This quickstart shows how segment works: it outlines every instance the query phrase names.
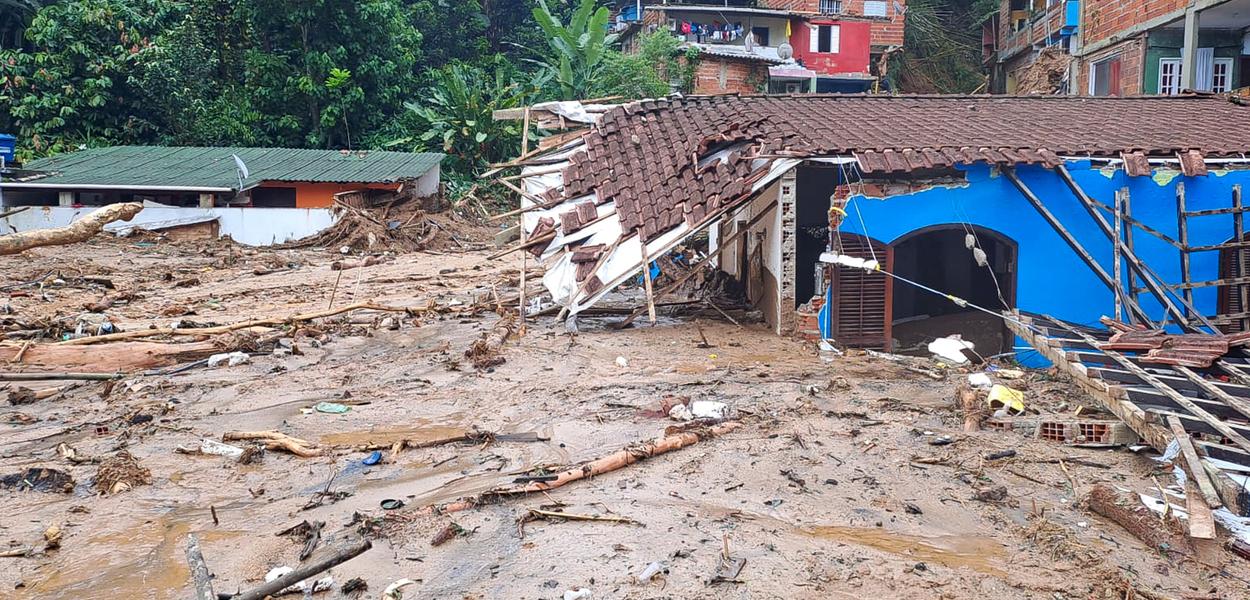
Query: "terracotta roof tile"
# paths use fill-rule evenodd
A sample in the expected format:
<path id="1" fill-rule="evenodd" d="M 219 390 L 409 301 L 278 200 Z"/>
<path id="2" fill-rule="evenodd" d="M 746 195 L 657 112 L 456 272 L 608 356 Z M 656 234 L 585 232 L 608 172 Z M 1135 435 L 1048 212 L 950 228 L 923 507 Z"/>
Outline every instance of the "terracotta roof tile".
<path id="1" fill-rule="evenodd" d="M 708 212 L 748 192 L 743 182 L 760 173 L 751 161 L 758 156 L 855 155 L 865 173 L 896 173 L 974 163 L 1039 163 L 1051 168 L 1061 163 L 1060 155 L 1111 157 L 1140 152 L 1142 157 L 1180 157 L 1185 174 L 1204 173 L 1203 156 L 1236 156 L 1250 152 L 1250 109 L 1217 97 L 1158 97 L 1112 98 L 973 96 L 738 96 L 728 95 L 651 101 L 631 104 L 609 111 L 585 137 L 586 149 L 574 156 L 564 175 L 563 198 L 577 198 L 598 189 L 600 202 L 615 201 L 622 226 L 627 232 L 640 229 L 645 240 L 653 238 L 684 220 L 701 220 Z M 700 152 L 715 151 L 735 143 L 727 163 L 697 173 Z M 689 212 L 680 204 L 690 199 Z"/>

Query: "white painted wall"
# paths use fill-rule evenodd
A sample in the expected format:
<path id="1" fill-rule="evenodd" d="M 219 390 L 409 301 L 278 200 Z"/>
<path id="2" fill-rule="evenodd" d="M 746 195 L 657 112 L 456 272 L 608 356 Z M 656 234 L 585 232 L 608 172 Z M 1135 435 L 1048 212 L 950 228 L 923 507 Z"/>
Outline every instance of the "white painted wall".
<path id="1" fill-rule="evenodd" d="M 750 229 L 755 232 L 765 231 L 763 258 L 763 266 L 778 284 L 777 294 L 782 280 L 781 221 L 781 210 L 774 208 L 772 214 L 762 219 Z M 720 232 L 714 237 L 709 237 L 709 250 L 715 250 L 720 240 L 729 238 L 736 232 L 738 222 L 748 222 L 778 199 L 781 183 L 776 181 L 763 190 L 745 206 L 729 217 L 722 220 Z M 738 255 L 740 240 L 733 240 L 720 256 L 720 268 L 728 274 L 741 278 L 739 271 L 741 259 Z M 777 329 L 780 323 L 780 299 L 774 299 L 766 318 Z M 747 234 L 753 239 L 755 234 Z"/>
<path id="2" fill-rule="evenodd" d="M 229 236 L 237 242 L 247 245 L 262 246 L 294 240 L 314 234 L 332 225 L 336 219 L 329 208 L 237 208 L 147 207 L 130 222 L 117 222 L 105 227 L 106 231 L 130 230 L 135 224 L 192 221 L 207 216 L 214 216 L 219 220 L 221 236 Z M 99 207 L 76 207 L 42 206 L 0 219 L 0 234 L 68 225 Z"/>

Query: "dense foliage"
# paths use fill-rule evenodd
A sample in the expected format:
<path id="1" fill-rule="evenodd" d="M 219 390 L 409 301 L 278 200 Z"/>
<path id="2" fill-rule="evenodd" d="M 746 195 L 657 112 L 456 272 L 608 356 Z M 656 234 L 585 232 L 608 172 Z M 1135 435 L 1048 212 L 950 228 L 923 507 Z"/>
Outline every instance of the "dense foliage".
<path id="1" fill-rule="evenodd" d="M 691 90 L 698 52 L 682 51 L 677 39 L 661 31 L 640 37 L 638 54 L 625 55 L 614 47 L 604 0 L 0 0 L 6 18 L 26 21 L 24 47 L 0 49 L 0 131 L 17 133 L 23 159 L 89 146 L 143 144 L 425 149 L 449 153 L 449 177 L 463 179 L 519 152 L 520 124 L 492 120 L 491 111 L 544 100 L 600 97 L 643 98 Z M 985 81 L 979 66 L 977 27 L 998 0 L 909 0 L 905 49 L 894 57 L 889 76 L 895 89 L 911 91 L 973 91 Z"/>

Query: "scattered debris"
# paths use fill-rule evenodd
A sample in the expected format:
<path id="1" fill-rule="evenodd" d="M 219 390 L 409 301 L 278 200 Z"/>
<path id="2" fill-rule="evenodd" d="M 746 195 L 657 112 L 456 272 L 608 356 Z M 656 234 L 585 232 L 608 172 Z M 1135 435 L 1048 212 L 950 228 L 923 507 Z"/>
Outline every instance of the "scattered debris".
<path id="1" fill-rule="evenodd" d="M 258 431 L 250 432 L 241 431 L 237 432 L 228 432 L 222 435 L 223 441 L 257 441 L 262 443 L 267 450 L 282 450 L 300 457 L 306 458 L 320 456 L 323 452 L 313 443 L 275 431 Z"/>
<path id="2" fill-rule="evenodd" d="M 231 367 L 251 363 L 251 356 L 244 352 L 235 352 L 215 354 L 208 358 L 207 366 L 210 368 L 215 368 L 223 366 Z"/>
<path id="3" fill-rule="evenodd" d="M 40 247 L 72 244 L 85 241 L 101 232 L 106 224 L 121 220 L 129 221 L 144 209 L 141 203 L 121 203 L 102 206 L 67 226 L 58 228 L 33 230 L 23 232 L 0 235 L 0 256 L 15 254 Z"/>
<path id="4" fill-rule="evenodd" d="M 437 533 L 430 542 L 431 546 L 439 546 L 456 537 L 465 535 L 469 532 L 455 522 L 451 522 Z"/>
<path id="5" fill-rule="evenodd" d="M 27 490 L 32 490 L 40 492 L 65 493 L 73 493 L 74 481 L 69 474 L 59 470 L 47 468 L 29 468 L 22 471 L 0 477 L 0 488 L 14 489 L 18 491 Z"/>
<path id="6" fill-rule="evenodd" d="M 1088 499 L 1088 504 L 1091 511 L 1110 520 L 1120 526 L 1155 550 L 1168 553 L 1192 554 L 1193 549 L 1185 533 L 1175 520 L 1165 518 L 1162 522 L 1149 511 L 1135 494 L 1123 494 L 1106 485 L 1098 484 L 1091 489 Z"/>
<path id="7" fill-rule="evenodd" d="M 137 486 L 151 483 L 151 472 L 146 468 L 141 466 L 135 457 L 124 449 L 111 456 L 100 461 L 95 481 L 95 488 L 103 493 L 116 494 L 132 489 Z"/>

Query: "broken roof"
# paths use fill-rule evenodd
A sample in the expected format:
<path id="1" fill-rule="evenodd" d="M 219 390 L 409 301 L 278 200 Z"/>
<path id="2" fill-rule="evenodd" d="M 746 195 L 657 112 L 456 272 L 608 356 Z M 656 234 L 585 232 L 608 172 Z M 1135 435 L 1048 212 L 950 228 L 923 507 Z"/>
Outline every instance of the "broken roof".
<path id="1" fill-rule="evenodd" d="M 5 181 L 4 187 L 100 187 L 136 189 L 164 189 L 173 188 L 210 191 L 237 191 L 250 188 L 264 181 L 344 183 L 391 183 L 418 178 L 438 166 L 443 158 L 442 154 L 381 151 L 344 151 L 277 148 L 120 146 L 88 149 L 37 160 L 26 165 L 27 170 L 45 172 L 42 176 L 28 177 L 19 182 Z M 238 155 L 250 172 L 242 182 L 232 155 Z"/>
<path id="2" fill-rule="evenodd" d="M 639 261 L 654 256 L 738 206 L 802 159 L 833 159 L 856 164 L 867 174 L 905 173 L 977 163 L 1061 165 L 1065 157 L 1134 158 L 1134 166 L 1151 158 L 1181 159 L 1186 174 L 1201 174 L 1203 157 L 1241 157 L 1250 152 L 1250 109 L 1217 96 L 1104 98 L 1058 97 L 817 95 L 783 96 L 739 96 L 727 95 L 648 100 L 619 106 L 604 113 L 580 138 L 561 145 L 558 155 L 537 156 L 521 177 L 526 197 L 525 229 L 533 237 L 538 230 L 550 240 L 535 251 L 546 259 L 582 244 L 603 244 L 604 256 L 595 264 L 578 268 L 574 280 L 561 279 L 564 268 L 549 268 L 548 288 L 574 312 L 594 302 L 603 291 L 624 280 Z M 579 205 L 589 202 L 598 207 L 594 214 Z"/>

